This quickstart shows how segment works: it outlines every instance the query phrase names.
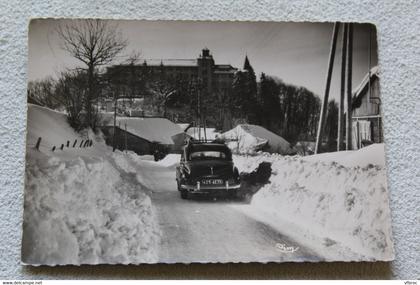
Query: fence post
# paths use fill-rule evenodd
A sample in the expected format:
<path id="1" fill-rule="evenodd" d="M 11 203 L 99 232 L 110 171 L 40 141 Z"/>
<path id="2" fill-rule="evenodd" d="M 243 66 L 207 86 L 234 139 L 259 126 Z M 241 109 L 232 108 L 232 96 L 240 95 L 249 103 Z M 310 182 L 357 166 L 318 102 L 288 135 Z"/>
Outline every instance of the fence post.
<path id="1" fill-rule="evenodd" d="M 75 147 L 77 143 L 77 139 L 76 138 L 73 144 L 73 149 Z"/>
<path id="2" fill-rule="evenodd" d="M 85 140 L 81 140 L 79 147 L 81 148 L 83 144 L 83 141 Z"/>
<path id="3" fill-rule="evenodd" d="M 52 151 L 53 153 L 55 151 L 56 147 L 57 146 L 53 146 Z"/>
<path id="4" fill-rule="evenodd" d="M 68 140 L 67 139 L 66 147 L 69 147 L 70 145 L 70 141 Z"/>
<path id="5" fill-rule="evenodd" d="M 60 149 L 63 150 L 64 148 L 64 144 L 61 144 L 61 145 Z"/>
<path id="6" fill-rule="evenodd" d="M 36 143 L 35 148 L 35 149 L 39 150 L 39 148 L 41 141 L 41 137 L 39 137 Z"/>

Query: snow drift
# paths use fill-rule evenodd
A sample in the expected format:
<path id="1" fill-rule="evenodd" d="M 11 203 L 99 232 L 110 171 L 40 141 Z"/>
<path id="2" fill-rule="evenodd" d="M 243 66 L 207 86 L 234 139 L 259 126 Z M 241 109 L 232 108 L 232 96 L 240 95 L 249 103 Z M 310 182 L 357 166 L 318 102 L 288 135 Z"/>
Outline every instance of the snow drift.
<path id="1" fill-rule="evenodd" d="M 242 124 L 237 126 L 233 129 L 226 132 L 221 135 L 220 134 L 220 138 L 226 140 L 229 147 L 234 153 L 245 154 L 253 154 L 259 151 L 263 151 L 271 153 L 290 154 L 292 151 L 290 144 L 283 138 L 260 126 L 256 125 Z"/>
<path id="2" fill-rule="evenodd" d="M 263 161 L 271 162 L 273 171 L 269 184 L 265 186 L 254 196 L 250 205 L 242 207 L 244 212 L 253 215 L 292 236 L 297 240 L 314 248 L 328 260 L 357 260 L 361 258 L 365 260 L 393 260 L 393 248 L 385 169 L 383 160 L 384 154 L 383 145 L 373 145 L 360 150 L 341 153 L 316 155 L 304 158 L 298 157 L 283 157 L 278 155 L 242 156 L 234 156 L 235 164 L 239 166 L 240 171 L 250 171 Z"/>
<path id="3" fill-rule="evenodd" d="M 131 161 L 131 156 L 119 152 L 113 153 L 100 137 L 93 137 L 94 145 L 89 148 L 66 148 L 62 151 L 51 152 L 51 145 L 61 143 L 67 139 L 84 139 L 68 126 L 65 114 L 29 104 L 28 119 L 27 149 L 22 250 L 22 262 L 29 264 L 51 264 L 143 263 L 157 262 L 159 239 L 159 231 L 150 199 L 144 187 L 137 178 L 133 169 L 124 169 L 119 161 Z M 42 135 L 42 146 L 38 152 L 30 144 Z"/>

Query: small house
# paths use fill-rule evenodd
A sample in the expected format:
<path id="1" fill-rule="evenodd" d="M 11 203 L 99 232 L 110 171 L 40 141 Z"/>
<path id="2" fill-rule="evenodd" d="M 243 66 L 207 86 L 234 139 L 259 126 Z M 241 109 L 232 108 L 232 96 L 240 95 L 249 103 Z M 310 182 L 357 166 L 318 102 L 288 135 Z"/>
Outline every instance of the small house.
<path id="1" fill-rule="evenodd" d="M 352 116 L 353 124 L 352 135 L 353 133 L 352 143 L 353 149 L 358 149 L 366 145 L 373 143 L 382 143 L 383 140 L 381 109 L 381 102 L 379 90 L 379 81 L 378 66 L 375 66 L 368 72 L 359 85 L 353 92 L 352 105 Z"/>

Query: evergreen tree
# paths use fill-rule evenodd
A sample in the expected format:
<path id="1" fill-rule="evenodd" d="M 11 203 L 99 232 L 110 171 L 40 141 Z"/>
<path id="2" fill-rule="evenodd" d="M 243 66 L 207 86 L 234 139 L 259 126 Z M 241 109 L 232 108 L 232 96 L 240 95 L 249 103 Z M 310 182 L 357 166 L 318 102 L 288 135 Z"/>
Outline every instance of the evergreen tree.
<path id="1" fill-rule="evenodd" d="M 245 119 L 249 123 L 259 123 L 259 112 L 257 96 L 257 85 L 255 73 L 251 65 L 247 56 L 246 55 L 245 59 L 243 71 L 238 71 L 235 75 L 233 83 L 233 94 L 235 105 L 236 110 L 240 112 L 236 115 L 241 119 Z"/>
<path id="2" fill-rule="evenodd" d="M 279 97 L 279 91 L 278 86 L 274 79 L 262 73 L 260 77 L 260 104 L 262 111 L 260 116 L 261 120 L 261 124 L 265 127 L 269 129 L 279 128 L 280 121 L 282 120 L 282 115 Z"/>

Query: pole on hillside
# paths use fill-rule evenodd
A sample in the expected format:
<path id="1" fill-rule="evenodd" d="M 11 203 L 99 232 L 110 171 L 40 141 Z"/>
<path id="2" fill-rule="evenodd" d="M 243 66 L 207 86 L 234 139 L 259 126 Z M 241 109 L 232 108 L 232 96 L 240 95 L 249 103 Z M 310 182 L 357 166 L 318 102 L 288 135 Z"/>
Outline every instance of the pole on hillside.
<path id="1" fill-rule="evenodd" d="M 117 106 L 116 93 L 114 90 L 114 110 L 113 127 L 113 152 L 115 151 L 116 147 L 116 114 Z"/>
<path id="2" fill-rule="evenodd" d="M 38 150 L 39 150 L 40 144 L 42 139 L 40 136 L 37 140 L 37 141 L 35 145 L 35 149 Z"/>
<path id="3" fill-rule="evenodd" d="M 346 89 L 346 68 L 347 46 L 347 42 L 348 24 L 343 24 L 342 45 L 342 49 L 341 72 L 341 76 L 340 95 L 339 102 L 338 119 L 337 142 L 337 151 L 342 150 L 343 138 L 344 130 L 343 132 L 344 122 L 344 105 Z"/>
<path id="4" fill-rule="evenodd" d="M 204 108 L 203 115 L 203 127 L 204 139 L 205 143 L 207 141 L 206 126 L 206 108 Z"/>
<path id="5" fill-rule="evenodd" d="M 317 132 L 316 142 L 315 153 L 319 152 L 322 142 L 322 136 L 323 130 L 325 123 L 325 119 L 327 111 L 331 79 L 333 69 L 334 61 L 337 39 L 340 23 L 336 22 L 334 25 L 333 30 L 330 47 L 330 52 L 329 56 L 327 73 L 326 78 L 326 83 L 324 97 L 322 103 L 318 127 Z"/>
<path id="6" fill-rule="evenodd" d="M 200 93 L 200 89 L 198 89 L 197 96 L 197 111 L 198 117 L 197 115 L 198 119 L 198 140 L 201 141 L 201 116 L 200 95 L 201 95 Z"/>
<path id="7" fill-rule="evenodd" d="M 347 98 L 346 121 L 346 150 L 351 150 L 352 148 L 352 105 L 352 64 L 353 42 L 353 24 L 348 24 L 347 47 L 347 62 L 346 66 L 347 80 Z"/>
<path id="8" fill-rule="evenodd" d="M 125 151 L 127 154 L 127 125 L 125 122 Z"/>

